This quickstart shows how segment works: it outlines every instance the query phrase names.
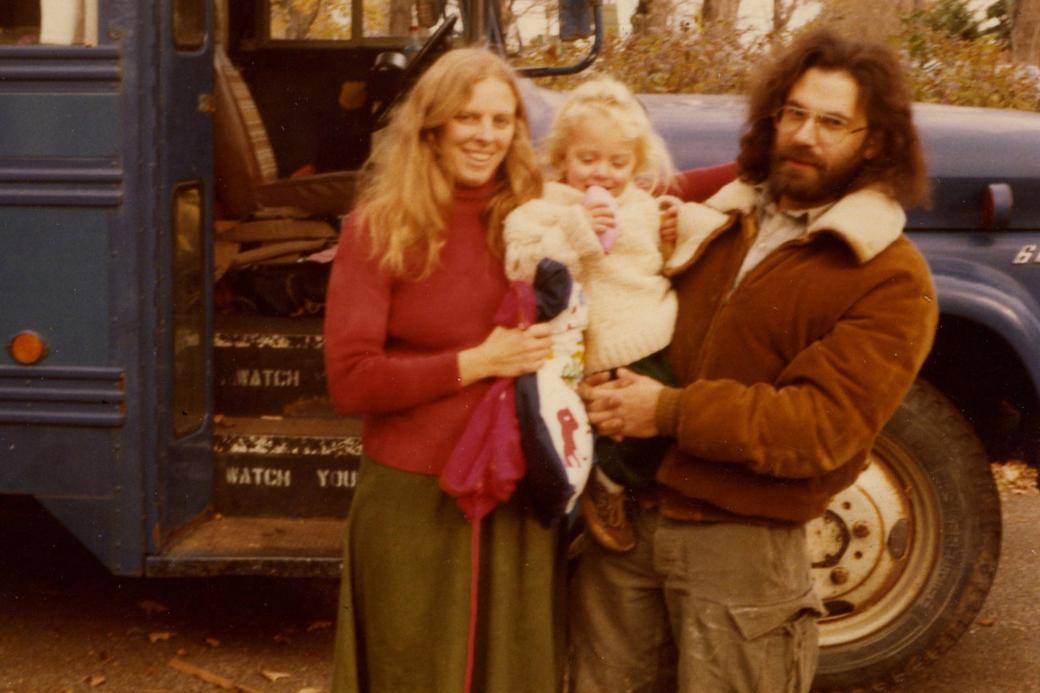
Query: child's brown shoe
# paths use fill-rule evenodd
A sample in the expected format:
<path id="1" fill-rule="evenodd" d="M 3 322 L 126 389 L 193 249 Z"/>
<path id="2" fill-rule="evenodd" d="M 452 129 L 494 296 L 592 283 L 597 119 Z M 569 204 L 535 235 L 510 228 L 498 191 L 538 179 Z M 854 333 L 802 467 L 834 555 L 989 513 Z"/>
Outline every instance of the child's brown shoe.
<path id="1" fill-rule="evenodd" d="M 624 488 L 617 492 L 612 492 L 598 479 L 595 470 L 589 477 L 580 499 L 581 507 L 587 530 L 600 545 L 612 551 L 625 552 L 632 550 L 636 544 L 635 532 L 629 517 L 628 506 L 629 501 L 627 492 Z"/>

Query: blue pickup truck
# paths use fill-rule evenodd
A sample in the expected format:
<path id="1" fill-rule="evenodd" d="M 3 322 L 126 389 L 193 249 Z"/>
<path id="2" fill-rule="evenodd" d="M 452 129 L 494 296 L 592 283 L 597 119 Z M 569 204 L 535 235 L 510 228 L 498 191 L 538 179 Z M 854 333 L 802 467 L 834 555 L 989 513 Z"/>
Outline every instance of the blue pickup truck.
<path id="1" fill-rule="evenodd" d="M 335 239 L 337 218 L 347 209 L 358 169 L 397 95 L 450 42 L 501 45 L 496 3 L 419 0 L 414 6 L 425 44 L 407 61 L 403 53 L 409 34 L 384 11 L 395 3 L 339 0 L 353 10 L 319 16 L 282 1 L 106 0 L 62 40 L 36 0 L 14 0 L 0 5 L 0 343 L 0 493 L 34 497 L 114 573 L 165 577 L 214 574 L 338 575 L 341 531 L 357 475 L 358 422 L 334 415 L 325 393 L 320 332 L 327 264 L 320 255 Z M 817 586 L 828 612 L 822 622 L 822 658 L 817 688 L 879 690 L 945 651 L 977 616 L 999 560 L 1002 516 L 989 462 L 1013 457 L 1040 464 L 1040 114 L 920 105 L 915 108 L 935 189 L 932 207 L 911 211 L 908 232 L 932 265 L 942 315 L 936 345 L 917 383 L 879 439 L 869 469 L 810 526 Z M 648 94 L 644 103 L 681 169 L 732 162 L 745 112 L 739 97 Z M 537 134 L 544 133 L 560 95 L 526 83 L 525 96 Z M 565 70 L 580 71 L 593 63 L 601 34 L 594 31 L 589 54 Z M 566 16 L 600 16 L 599 8 L 565 2 Z M 548 68 L 530 68 L 530 78 L 552 73 Z"/>

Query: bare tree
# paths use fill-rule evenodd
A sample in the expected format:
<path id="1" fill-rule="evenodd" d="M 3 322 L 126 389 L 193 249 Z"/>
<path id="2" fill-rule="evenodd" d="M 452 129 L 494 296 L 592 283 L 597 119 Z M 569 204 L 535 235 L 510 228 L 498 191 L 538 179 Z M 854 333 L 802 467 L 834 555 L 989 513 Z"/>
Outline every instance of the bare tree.
<path id="1" fill-rule="evenodd" d="M 303 3 L 290 0 L 282 0 L 278 3 L 283 7 L 287 14 L 286 38 L 293 39 L 299 39 L 306 38 L 321 9 L 323 0 L 315 0 L 311 2 Z"/>
<path id="2" fill-rule="evenodd" d="M 701 9 L 701 20 L 705 26 L 715 23 L 726 23 L 733 26 L 736 22 L 740 4 L 740 0 L 704 0 Z"/>
<path id="3" fill-rule="evenodd" d="M 412 22 L 412 12 L 413 0 L 390 0 L 389 23 L 389 34 L 392 36 L 404 36 L 408 35 Z"/>
<path id="4" fill-rule="evenodd" d="M 796 9 L 802 4 L 802 0 L 773 0 L 772 17 L 772 31 L 777 34 L 786 29 Z"/>
<path id="5" fill-rule="evenodd" d="M 902 26 L 901 18 L 922 5 L 922 0 L 895 0 L 887 2 L 863 2 L 859 0 L 824 0 L 819 17 L 820 22 L 844 34 L 867 40 L 882 42 L 900 33 Z"/>
<path id="6" fill-rule="evenodd" d="M 634 33 L 642 33 L 655 31 L 660 32 L 666 31 L 675 11 L 675 0 L 639 0 L 631 19 Z"/>
<path id="7" fill-rule="evenodd" d="M 1011 47 L 1015 62 L 1040 65 L 1040 0 L 1014 0 L 1010 9 L 1011 33 Z"/>

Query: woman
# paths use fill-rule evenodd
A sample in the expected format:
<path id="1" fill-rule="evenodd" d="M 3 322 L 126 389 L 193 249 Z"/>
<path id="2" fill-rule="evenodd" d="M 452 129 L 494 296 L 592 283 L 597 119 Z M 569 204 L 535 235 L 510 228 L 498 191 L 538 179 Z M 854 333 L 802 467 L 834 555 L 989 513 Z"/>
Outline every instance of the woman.
<path id="1" fill-rule="evenodd" d="M 364 455 L 348 523 L 335 656 L 334 691 L 408 692 L 487 691 L 544 693 L 560 689 L 563 653 L 561 625 L 562 567 L 558 532 L 543 527 L 516 501 L 497 507 L 482 523 L 478 582 L 471 591 L 471 528 L 453 499 L 438 488 L 438 477 L 469 420 L 494 380 L 536 371 L 549 355 L 549 331 L 544 323 L 521 330 L 495 326 L 494 316 L 508 289 L 501 254 L 501 224 L 508 211 L 541 193 L 541 179 L 529 139 L 528 124 L 515 77 L 503 60 L 479 48 L 447 52 L 424 74 L 396 113 L 380 146 L 367 164 L 356 212 L 346 219 L 329 286 L 325 327 L 326 365 L 331 394 L 341 412 L 362 415 Z"/>

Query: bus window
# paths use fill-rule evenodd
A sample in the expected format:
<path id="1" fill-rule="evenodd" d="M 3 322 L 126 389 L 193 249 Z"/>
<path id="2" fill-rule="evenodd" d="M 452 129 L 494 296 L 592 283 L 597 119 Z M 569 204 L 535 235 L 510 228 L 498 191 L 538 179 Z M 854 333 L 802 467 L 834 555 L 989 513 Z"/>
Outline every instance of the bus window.
<path id="1" fill-rule="evenodd" d="M 415 2 L 408 0 L 365 0 L 365 19 L 364 32 L 366 36 L 407 36 L 411 26 L 415 25 L 417 20 L 414 16 Z"/>
<path id="2" fill-rule="evenodd" d="M 28 44 L 37 43 L 39 39 L 40 23 L 40 7 L 39 0 L 9 0 L 0 4 L 0 44 Z"/>
<path id="3" fill-rule="evenodd" d="M 205 13 L 204 0 L 174 0 L 172 5 L 173 19 L 172 23 L 174 45 L 181 50 L 194 50 L 202 47 L 205 39 Z"/>
<path id="4" fill-rule="evenodd" d="M 175 436 L 182 437 L 198 429 L 203 424 L 206 408 L 205 391 L 200 385 L 205 379 L 205 356 L 204 345 L 205 313 L 201 300 L 204 281 L 203 224 L 202 184 L 197 181 L 183 182 L 175 189 L 173 201 L 172 323 L 173 345 L 173 394 L 171 411 Z"/>
<path id="5" fill-rule="evenodd" d="M 271 2 L 269 6 L 269 34 L 271 39 L 280 40 L 350 40 L 352 31 L 352 13 L 351 0 L 333 0 L 326 2 L 319 2 L 315 0 L 288 0 L 284 2 Z"/>
<path id="6" fill-rule="evenodd" d="M 56 45 L 98 45 L 98 0 L 8 0 L 2 4 L 6 7 L 0 10 L 0 23 L 7 34 L 7 26 L 4 22 L 4 14 L 12 14 L 16 20 L 34 20 L 35 36 L 25 31 L 25 25 L 21 27 L 22 34 L 13 42 L 22 43 L 36 43 Z"/>
<path id="7" fill-rule="evenodd" d="M 449 0 L 447 10 L 442 10 L 445 0 L 354 0 L 355 8 L 349 0 L 287 0 L 283 2 L 271 2 L 269 6 L 269 38 L 276 40 L 324 40 L 347 41 L 354 39 L 354 12 L 360 13 L 362 29 L 360 38 L 406 38 L 412 26 L 428 28 L 437 24 L 445 12 L 461 14 L 458 0 Z"/>

